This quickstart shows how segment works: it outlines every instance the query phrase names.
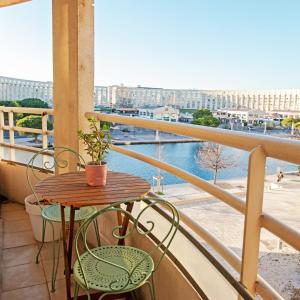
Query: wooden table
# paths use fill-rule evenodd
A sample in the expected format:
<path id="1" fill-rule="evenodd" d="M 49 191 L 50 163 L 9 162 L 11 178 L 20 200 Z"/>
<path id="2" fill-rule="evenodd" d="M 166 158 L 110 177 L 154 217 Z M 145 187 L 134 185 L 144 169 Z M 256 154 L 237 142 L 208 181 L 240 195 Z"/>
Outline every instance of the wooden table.
<path id="1" fill-rule="evenodd" d="M 61 208 L 61 214 L 62 232 L 65 267 L 65 272 L 67 295 L 67 300 L 71 299 L 71 265 L 72 251 L 74 228 L 75 210 L 83 206 L 100 205 L 107 205 L 115 203 L 122 200 L 136 198 L 145 196 L 150 190 L 150 186 L 148 182 L 141 178 L 127 173 L 113 172 L 109 171 L 107 175 L 107 184 L 103 187 L 91 187 L 86 184 L 85 172 L 67 173 L 60 175 L 49 177 L 41 181 L 36 184 L 36 191 L 42 198 L 54 204 L 60 204 Z M 70 207 L 69 236 L 69 240 L 67 244 L 66 223 L 64 209 L 67 205 Z M 122 227 L 125 234 L 129 219 L 124 218 L 122 222 Z M 127 209 L 130 213 L 133 206 L 128 204 Z"/>

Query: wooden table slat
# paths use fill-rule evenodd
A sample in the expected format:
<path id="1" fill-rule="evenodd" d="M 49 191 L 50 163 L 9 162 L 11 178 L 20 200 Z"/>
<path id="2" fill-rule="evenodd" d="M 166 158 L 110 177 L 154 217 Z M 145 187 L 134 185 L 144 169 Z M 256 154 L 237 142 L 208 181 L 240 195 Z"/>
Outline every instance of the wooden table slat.
<path id="1" fill-rule="evenodd" d="M 141 183 L 136 183 L 132 184 L 128 183 L 121 186 L 116 186 L 118 185 L 111 186 L 108 190 L 107 188 L 99 189 L 95 189 L 87 190 L 84 185 L 70 185 L 59 188 L 55 187 L 56 188 L 49 189 L 52 188 L 48 186 L 41 188 L 39 188 L 38 191 L 43 193 L 45 192 L 49 195 L 57 193 L 61 194 L 70 193 L 68 192 L 73 193 L 75 188 L 78 193 L 83 192 L 87 194 L 89 194 L 100 193 L 108 191 L 121 190 L 128 189 L 132 190 L 132 187 L 137 188 L 145 188 L 149 187 L 145 184 Z"/>
<path id="2" fill-rule="evenodd" d="M 147 194 L 150 190 L 150 186 L 147 181 L 139 177 L 129 174 L 109 171 L 108 173 L 106 186 L 102 187 L 91 187 L 86 184 L 85 172 L 68 173 L 49 177 L 36 184 L 36 192 L 44 199 L 52 203 L 61 204 L 67 206 L 73 205 L 77 207 L 84 206 L 110 204 L 125 199 L 141 197 Z"/>

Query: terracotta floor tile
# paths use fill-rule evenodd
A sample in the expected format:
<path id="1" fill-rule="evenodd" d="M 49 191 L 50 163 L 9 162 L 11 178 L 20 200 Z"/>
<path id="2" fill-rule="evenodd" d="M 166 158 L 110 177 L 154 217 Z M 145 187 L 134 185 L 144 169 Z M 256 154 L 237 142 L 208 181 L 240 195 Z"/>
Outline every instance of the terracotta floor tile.
<path id="1" fill-rule="evenodd" d="M 45 280 L 43 268 L 41 264 L 30 263 L 32 264 L 27 264 L 16 266 L 10 267 L 6 267 L 2 269 L 2 290 L 7 291 L 21 288 L 36 285 L 42 284 L 46 282 Z"/>
<path id="2" fill-rule="evenodd" d="M 47 242 L 49 243 L 45 243 L 43 247 L 41 252 L 41 256 L 42 260 L 51 260 L 53 257 L 52 242 Z M 60 257 L 64 256 L 63 255 L 63 246 L 61 241 L 60 246 Z M 56 242 L 56 254 L 58 250 L 58 245 Z M 38 247 L 40 244 L 41 243 L 38 243 Z M 63 259 L 62 257 L 61 259 Z"/>
<path id="3" fill-rule="evenodd" d="M 8 233 L 12 233 L 17 232 L 27 231 L 31 230 L 31 224 L 28 218 L 27 219 L 12 221 L 4 221 L 4 232 Z"/>
<path id="4" fill-rule="evenodd" d="M 11 202 L 7 202 L 9 203 L 3 203 L 1 207 L 2 212 L 14 211 L 21 210 L 25 210 L 24 205 L 17 203 Z"/>
<path id="5" fill-rule="evenodd" d="M 48 300 L 50 299 L 48 290 L 46 284 L 41 284 L 43 285 L 37 285 L 33 286 L 5 292 L 1 294 L 1 299 L 4 300 Z"/>
<path id="6" fill-rule="evenodd" d="M 35 239 L 34 241 L 33 235 L 31 231 L 23 231 L 25 232 L 9 233 L 4 233 L 3 242 L 3 248 L 7 248 L 18 247 L 32 244 L 36 244 Z"/>
<path id="7" fill-rule="evenodd" d="M 25 209 L 21 209 L 23 210 L 11 211 L 4 211 L 1 213 L 3 220 L 12 221 L 16 221 L 20 220 L 27 219 L 29 218 L 27 213 L 26 213 Z"/>
<path id="8" fill-rule="evenodd" d="M 66 292 L 65 283 L 65 279 L 60 279 L 56 281 L 56 289 L 54 293 L 50 292 L 50 296 L 51 300 L 65 300 L 66 298 Z M 72 281 L 71 292 L 72 297 L 74 294 L 74 285 Z M 80 287 L 79 294 L 80 295 L 85 295 L 85 293 Z M 51 282 L 47 282 L 49 291 L 51 290 Z"/>
<path id="9" fill-rule="evenodd" d="M 26 246 L 19 247 L 4 249 L 3 252 L 3 265 L 4 267 L 21 265 L 22 264 L 34 263 L 35 262 L 35 258 L 38 249 L 36 245 L 28 245 Z"/>
<path id="10" fill-rule="evenodd" d="M 42 261 L 42 265 L 43 265 L 46 276 L 46 280 L 49 281 L 51 281 L 52 277 L 52 273 L 53 261 L 52 259 L 50 260 L 46 260 Z M 64 277 L 64 261 L 62 257 L 60 257 L 59 262 L 57 274 L 56 280 L 65 278 Z"/>

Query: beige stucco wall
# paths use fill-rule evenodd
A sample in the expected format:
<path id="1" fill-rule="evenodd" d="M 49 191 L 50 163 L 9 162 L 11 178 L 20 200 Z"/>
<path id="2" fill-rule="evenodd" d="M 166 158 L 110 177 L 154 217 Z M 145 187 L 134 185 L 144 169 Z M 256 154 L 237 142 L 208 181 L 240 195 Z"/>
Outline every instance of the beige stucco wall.
<path id="1" fill-rule="evenodd" d="M 24 200 L 27 195 L 31 194 L 30 188 L 27 183 L 26 174 L 26 167 L 21 165 L 13 164 L 1 161 L 0 162 L 0 194 L 6 197 L 10 200 L 24 204 Z M 44 178 L 51 175 L 47 174 L 37 171 L 40 178 Z"/>

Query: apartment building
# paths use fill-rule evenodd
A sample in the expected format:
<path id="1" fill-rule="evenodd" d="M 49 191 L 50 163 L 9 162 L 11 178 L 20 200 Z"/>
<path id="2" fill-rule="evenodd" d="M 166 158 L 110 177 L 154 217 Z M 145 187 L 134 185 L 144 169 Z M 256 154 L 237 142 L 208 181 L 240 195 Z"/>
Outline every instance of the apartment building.
<path id="1" fill-rule="evenodd" d="M 0 76 L 0 101 L 11 100 L 18 100 L 26 98 L 38 98 L 46 102 L 51 106 L 53 102 L 53 86 L 52 82 L 48 81 L 47 82 L 30 80 L 20 79 L 8 77 Z"/>
<path id="2" fill-rule="evenodd" d="M 102 86 L 95 86 L 94 91 L 94 104 L 112 107 L 123 108 L 138 108 L 146 106 L 170 106 L 175 108 L 194 109 L 199 109 L 206 108 L 212 111 L 216 111 L 221 109 L 236 110 L 254 110 L 267 112 L 278 111 L 300 111 L 300 89 L 282 90 L 247 90 L 243 91 L 235 90 L 207 90 L 185 89 L 168 89 L 138 86 L 136 87 L 130 87 L 122 85 Z M 47 82 L 27 80 L 0 76 L 0 100 L 11 100 L 27 98 L 39 98 L 47 102 L 52 106 L 53 90 L 52 82 Z"/>
<path id="3" fill-rule="evenodd" d="M 267 112 L 274 111 L 300 111 L 300 89 L 286 90 L 273 90 L 251 91 L 225 90 L 202 90 L 180 89 L 171 89 L 140 87 L 129 87 L 121 85 L 111 87 L 111 104 L 120 107 L 142 107 L 146 105 L 159 106 L 172 106 L 177 108 L 192 109 L 199 109 L 206 108 L 212 111 L 223 109 L 229 109 L 234 110 L 245 109 L 263 111 Z"/>

